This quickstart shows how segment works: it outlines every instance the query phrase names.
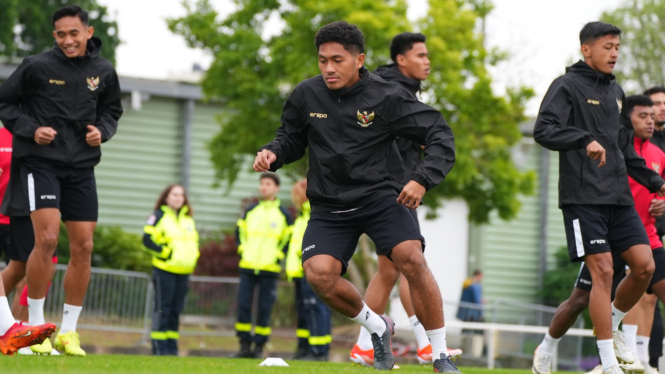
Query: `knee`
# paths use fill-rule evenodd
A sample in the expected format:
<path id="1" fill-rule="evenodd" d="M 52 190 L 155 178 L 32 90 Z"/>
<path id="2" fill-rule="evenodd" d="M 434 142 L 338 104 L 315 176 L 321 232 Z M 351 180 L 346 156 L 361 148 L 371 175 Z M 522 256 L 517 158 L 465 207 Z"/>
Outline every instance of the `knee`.
<path id="1" fill-rule="evenodd" d="M 427 264 L 421 249 L 415 244 L 406 255 L 401 256 L 396 264 L 399 266 L 399 270 L 404 274 L 408 276 L 414 274 L 419 273 L 423 271 L 423 269 L 427 269 Z"/>
<path id="2" fill-rule="evenodd" d="M 597 285 L 603 288 L 611 287 L 614 273 L 613 267 L 610 262 L 604 262 L 598 264 L 595 270 L 596 271 L 592 271 L 592 282 Z"/>
<path id="3" fill-rule="evenodd" d="M 574 314 L 579 314 L 583 312 L 589 305 L 590 299 L 590 292 L 582 292 L 578 295 L 574 295 L 569 301 L 572 308 Z"/>
<path id="4" fill-rule="evenodd" d="M 38 233 L 35 237 L 35 250 L 42 252 L 54 251 L 57 246 L 58 242 L 58 234 L 46 231 L 42 232 L 43 233 Z"/>
<path id="5" fill-rule="evenodd" d="M 92 239 L 76 243 L 70 243 L 71 260 L 76 261 L 82 263 L 91 263 L 91 256 L 93 247 L 93 243 Z"/>
<path id="6" fill-rule="evenodd" d="M 377 275 L 379 277 L 383 280 L 383 282 L 392 286 L 396 283 L 400 276 L 400 272 L 392 262 L 388 265 L 384 265 L 379 262 L 379 265 Z"/>
<path id="7" fill-rule="evenodd" d="M 317 295 L 318 295 L 325 300 L 332 291 L 331 285 L 333 284 L 336 278 L 339 278 L 340 274 L 322 268 L 315 265 L 304 266 L 304 269 L 307 280 Z M 304 264 L 306 265 L 312 261 L 308 261 Z"/>
<path id="8" fill-rule="evenodd" d="M 636 276 L 642 279 L 651 279 L 652 276 L 655 270 L 655 263 L 654 261 L 651 257 L 650 260 L 636 267 L 636 269 L 631 269 L 631 272 L 635 274 L 635 276 Z"/>

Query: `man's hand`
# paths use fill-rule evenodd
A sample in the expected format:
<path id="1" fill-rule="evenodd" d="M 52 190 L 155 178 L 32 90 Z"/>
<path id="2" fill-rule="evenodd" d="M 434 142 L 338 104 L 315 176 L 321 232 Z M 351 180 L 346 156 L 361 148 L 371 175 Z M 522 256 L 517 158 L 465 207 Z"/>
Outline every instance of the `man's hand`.
<path id="1" fill-rule="evenodd" d="M 265 172 L 269 171 L 271 164 L 276 161 L 277 157 L 274 153 L 268 150 L 263 150 L 260 152 L 258 152 L 253 165 L 253 169 L 257 172 Z"/>
<path id="2" fill-rule="evenodd" d="M 606 151 L 598 142 L 594 140 L 586 147 L 587 155 L 594 160 L 600 159 L 600 163 L 599 163 L 598 167 L 603 167 L 606 163 Z"/>
<path id="3" fill-rule="evenodd" d="M 425 187 L 416 182 L 412 180 L 407 183 L 398 197 L 397 202 L 404 205 L 410 209 L 415 209 L 419 207 L 422 198 L 426 191 Z"/>
<path id="4" fill-rule="evenodd" d="M 662 197 L 665 196 L 665 184 L 662 186 L 661 187 L 659 191 L 657 191 L 658 196 Z"/>
<path id="5" fill-rule="evenodd" d="M 653 199 L 649 208 L 649 211 L 653 217 L 659 217 L 665 214 L 665 201 L 661 200 Z"/>
<path id="6" fill-rule="evenodd" d="M 46 145 L 50 144 L 53 140 L 57 133 L 53 128 L 49 127 L 39 127 L 36 131 L 34 137 L 35 142 L 40 145 Z"/>
<path id="7" fill-rule="evenodd" d="M 102 139 L 101 133 L 98 128 L 93 125 L 88 125 L 87 128 L 88 132 L 86 135 L 86 141 L 88 145 L 92 147 L 96 147 L 101 145 Z"/>

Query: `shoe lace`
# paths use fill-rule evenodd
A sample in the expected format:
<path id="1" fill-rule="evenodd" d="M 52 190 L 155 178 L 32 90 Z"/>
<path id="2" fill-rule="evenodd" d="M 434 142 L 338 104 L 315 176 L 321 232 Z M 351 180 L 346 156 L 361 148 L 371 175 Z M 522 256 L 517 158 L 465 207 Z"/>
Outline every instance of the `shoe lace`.
<path id="1" fill-rule="evenodd" d="M 383 342 L 383 339 L 376 334 L 372 334 L 371 338 L 372 338 L 374 349 L 374 360 L 377 361 L 383 361 L 386 357 L 386 353 Z"/>
<path id="2" fill-rule="evenodd" d="M 614 338 L 614 343 L 617 349 L 623 351 L 629 350 L 628 349 L 625 343 L 624 338 L 622 331 L 619 330 L 614 333 L 616 338 L 615 340 Z"/>
<path id="3" fill-rule="evenodd" d="M 540 372 L 547 372 L 551 369 L 551 365 L 553 357 L 553 355 L 549 355 L 540 353 L 538 356 L 538 360 L 536 362 L 536 369 Z"/>

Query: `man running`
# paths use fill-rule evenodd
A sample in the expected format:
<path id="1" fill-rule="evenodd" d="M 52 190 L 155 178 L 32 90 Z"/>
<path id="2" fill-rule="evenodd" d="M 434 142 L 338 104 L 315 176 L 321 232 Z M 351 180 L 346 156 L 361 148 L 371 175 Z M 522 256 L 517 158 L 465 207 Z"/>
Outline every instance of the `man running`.
<path id="1" fill-rule="evenodd" d="M 597 336 L 597 344 L 604 374 L 623 374 L 618 360 L 631 365 L 635 358 L 625 344 L 618 326 L 625 315 L 637 302 L 648 286 L 654 270 L 654 263 L 645 229 L 635 208 L 627 177 L 629 175 L 652 192 L 665 195 L 665 181 L 654 171 L 648 168 L 644 160 L 635 152 L 632 139 L 621 128 L 620 113 L 624 97 L 623 89 L 616 83 L 612 73 L 618 57 L 621 30 L 615 26 L 601 22 L 592 22 L 585 25 L 580 33 L 581 50 L 585 60 L 568 67 L 565 74 L 552 83 L 542 103 L 534 130 L 534 139 L 549 150 L 559 151 L 560 164 L 559 205 L 563 213 L 569 252 L 572 262 L 585 261 L 594 284 L 590 294 L 590 313 Z M 618 285 L 614 302 L 611 301 L 613 266 L 612 253 L 619 254 L 632 270 Z M 534 362 L 534 372 L 540 373 L 538 365 Z"/>
<path id="2" fill-rule="evenodd" d="M 377 251 L 392 260 L 409 282 L 416 314 L 424 326 L 433 350 L 433 369 L 440 373 L 460 373 L 447 354 L 441 293 L 423 255 L 424 243 L 417 224 L 407 210 L 417 208 L 425 192 L 443 180 L 454 164 L 454 143 L 452 131 L 438 111 L 413 99 L 410 94 L 368 72 L 364 65 L 364 36 L 356 26 L 341 21 L 326 25 L 317 32 L 315 39 L 321 75 L 302 81 L 293 91 L 284 106 L 280 127 L 275 140 L 262 148 L 255 158 L 254 168 L 257 172 L 274 171 L 303 157 L 309 146 L 308 195 L 313 209 L 303 241 L 303 265 L 306 276 L 317 294 L 330 306 L 365 327 L 371 333 L 374 350 L 374 368 L 380 370 L 391 370 L 395 362 L 391 347 L 394 324 L 388 318 L 374 313 L 363 301 L 357 289 L 342 277 L 362 233 L 367 233 L 377 245 Z M 411 181 L 404 185 L 404 172 L 394 140 L 396 135 L 425 145 L 424 159 L 415 172 Z"/>
<path id="3" fill-rule="evenodd" d="M 28 300 L 31 325 L 44 324 L 44 298 L 51 276 L 51 259 L 57 244 L 61 219 L 65 224 L 70 242 L 71 259 L 64 279 L 65 299 L 62 324 L 55 342 L 55 348 L 70 355 L 86 356 L 81 348 L 76 326 L 90 278 L 92 239 L 98 215 L 98 204 L 94 168 L 101 158 L 100 145 L 114 135 L 122 112 L 121 95 L 117 75 L 112 65 L 100 57 L 101 39 L 93 37 L 94 29 L 88 25 L 88 13 L 77 6 L 70 5 L 57 10 L 52 16 L 55 44 L 53 49 L 27 58 L 0 88 L 0 120 L 13 127 L 15 156 L 20 159 L 21 177 L 35 233 L 35 247 L 27 263 Z M 38 351 L 45 354 L 51 352 L 50 340 L 45 340 Z"/>
<path id="4" fill-rule="evenodd" d="M 430 71 L 430 65 L 425 35 L 418 33 L 405 32 L 395 36 L 392 40 L 390 49 L 392 64 L 381 66 L 374 73 L 389 82 L 397 83 L 416 100 L 421 87 L 421 82 L 428 78 Z M 416 316 L 410 295 L 408 282 L 392 261 L 381 254 L 378 258 L 378 270 L 370 282 L 365 293 L 365 302 L 371 310 L 379 314 L 385 313 L 392 289 L 399 278 L 399 297 L 408 316 L 418 345 L 417 358 L 420 364 L 430 364 L 432 360 L 432 348 L 422 325 Z M 406 173 L 405 183 L 411 179 L 422 157 L 422 146 L 412 141 L 397 137 L 396 142 Z M 365 328 L 361 326 L 359 337 L 350 354 L 350 360 L 357 364 L 365 366 L 373 366 L 374 354 L 370 333 Z M 460 349 L 448 349 L 448 355 L 452 357 L 462 354 Z M 409 210 L 414 220 L 418 223 L 418 218 L 416 210 Z"/>

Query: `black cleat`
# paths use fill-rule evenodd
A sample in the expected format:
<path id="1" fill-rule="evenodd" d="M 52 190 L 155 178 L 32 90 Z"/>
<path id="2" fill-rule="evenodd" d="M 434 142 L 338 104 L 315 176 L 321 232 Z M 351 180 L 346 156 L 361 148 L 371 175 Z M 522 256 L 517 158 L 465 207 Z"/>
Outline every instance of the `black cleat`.
<path id="1" fill-rule="evenodd" d="M 256 344 L 254 349 L 253 354 L 251 357 L 256 358 L 264 358 L 263 355 L 263 345 Z"/>
<path id="2" fill-rule="evenodd" d="M 292 359 L 295 360 L 301 360 L 308 356 L 309 352 L 309 349 L 305 347 L 299 347 L 294 355 Z"/>
<path id="3" fill-rule="evenodd" d="M 233 358 L 252 358 L 254 357 L 251 351 L 251 342 L 247 341 L 242 341 L 240 342 L 241 346 L 239 352 L 234 355 Z"/>
<path id="4" fill-rule="evenodd" d="M 394 322 L 389 317 L 381 315 L 381 317 L 386 324 L 386 330 L 380 337 L 377 333 L 370 334 L 374 349 L 374 368 L 377 370 L 392 370 L 395 364 L 395 358 L 392 350 L 391 339 L 392 335 L 394 335 Z"/>
<path id="5" fill-rule="evenodd" d="M 434 360 L 433 364 L 433 368 L 435 373 L 461 373 L 461 372 L 447 355 L 442 353 L 439 359 Z"/>

